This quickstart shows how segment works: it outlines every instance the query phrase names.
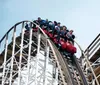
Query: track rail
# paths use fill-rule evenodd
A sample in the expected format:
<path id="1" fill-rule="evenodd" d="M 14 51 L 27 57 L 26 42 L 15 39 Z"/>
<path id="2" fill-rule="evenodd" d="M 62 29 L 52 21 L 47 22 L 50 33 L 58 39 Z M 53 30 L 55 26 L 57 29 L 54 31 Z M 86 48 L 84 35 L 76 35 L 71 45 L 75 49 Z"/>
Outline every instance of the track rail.
<path id="1" fill-rule="evenodd" d="M 17 25 L 22 24 L 22 35 L 21 36 L 20 35 L 18 39 L 20 39 L 20 41 L 17 44 L 23 42 L 23 45 L 25 42 L 24 41 L 21 41 L 21 37 L 22 39 L 25 39 L 22 37 L 24 34 L 23 34 L 23 28 L 24 27 L 23 25 L 25 22 L 30 22 L 31 24 L 35 24 L 39 28 L 38 32 L 36 33 L 37 34 L 37 36 L 42 33 L 46 40 L 43 41 L 43 42 L 48 42 L 48 45 L 50 46 L 50 49 L 52 50 L 52 53 L 53 53 L 53 57 L 56 64 L 57 64 L 57 67 L 59 69 L 60 75 L 61 76 L 62 84 L 64 84 L 64 85 L 78 85 L 82 83 L 82 85 L 88 85 L 85 77 L 78 63 L 78 62 L 75 56 L 70 56 L 73 57 L 74 63 L 71 62 L 71 63 L 68 62 L 69 61 L 68 59 L 66 60 L 66 58 L 64 58 L 65 55 L 62 54 L 61 52 L 60 53 L 56 46 L 54 44 L 48 37 L 38 25 L 30 21 L 28 21 L 26 20 L 26 21 L 21 21 L 21 22 L 19 22 L 16 24 L 13 27 L 8 30 L 8 32 L 3 36 L 3 38 L 0 40 L 0 45 L 4 41 L 4 38 L 7 41 L 8 40 L 8 35 L 10 33 L 11 30 L 14 30 L 14 33 L 15 33 L 17 28 L 16 27 Z M 15 43 L 15 39 L 17 40 L 17 37 L 15 37 L 13 39 L 14 42 L 10 43 L 9 45 L 5 44 L 6 47 L 6 50 L 3 51 L 3 50 L 1 54 L 3 54 L 4 55 L 4 51 L 6 55 L 5 55 L 5 57 L 8 56 L 8 53 L 7 52 L 8 52 L 8 47 L 9 47 L 9 45 L 12 45 L 12 43 L 14 43 L 14 45 L 13 46 L 15 46 L 15 47 L 13 47 L 13 57 L 10 58 L 12 59 L 12 63 L 13 63 L 13 60 L 14 58 L 13 58 L 16 55 L 16 56 L 19 56 L 17 52 L 19 52 L 20 51 L 21 53 L 22 51 L 20 51 L 21 50 L 25 48 L 22 46 L 20 50 L 20 46 L 19 46 L 19 49 L 16 51 L 16 53 L 14 54 L 14 49 L 17 47 L 15 45 L 16 45 L 16 43 Z M 72 75 L 73 73 L 71 72 L 69 65 L 71 65 L 73 70 L 73 72 L 74 72 L 74 66 L 78 70 L 78 73 L 80 74 L 80 78 L 82 79 L 82 82 L 80 83 L 77 78 L 76 78 L 77 81 L 76 82 L 74 81 L 73 75 Z M 31 45 L 31 43 L 32 41 L 36 41 L 34 39 L 32 40 L 31 38 L 29 40 L 27 40 L 27 42 L 31 42 L 26 45 L 28 46 L 28 44 L 29 44 L 30 47 L 30 50 L 29 49 L 30 53 L 32 52 L 30 50 L 31 50 L 32 45 L 34 46 L 33 44 Z M 7 62 L 6 62 L 6 59 L 4 58 L 4 56 L 2 56 L 3 57 L 2 62 L 1 62 L 2 66 L 6 65 L 7 63 L 9 63 L 9 60 L 7 60 Z M 9 72 L 8 73 L 9 74 L 8 77 L 10 76 L 10 79 L 12 79 L 13 76 L 13 73 L 11 72 L 10 75 Z M 32 34 L 32 28 L 30 32 L 31 32 L 30 37 L 31 37 L 33 34 Z M 2 80 L 4 77 L 5 76 L 5 73 L 3 74 Z M 12 80 L 10 80 L 10 84 L 9 85 L 11 85 L 11 82 L 13 82 L 14 80 L 13 81 Z M 17 78 L 18 77 L 18 73 L 15 74 Z M 20 71 L 19 72 L 21 71 L 21 66 L 23 67 L 22 65 L 20 65 Z M 27 59 L 30 60 L 30 58 L 27 57 L 26 59 L 27 61 Z M 7 72 L 5 71 L 6 70 L 4 66 L 4 72 Z M 11 66 L 12 67 L 12 70 L 14 68 L 13 65 Z M 19 80 L 19 85 L 20 85 L 20 80 Z M 22 53 L 19 55 L 22 56 Z M 38 37 L 36 37 L 38 41 Z M 3 62 L 3 60 L 5 59 L 5 61 Z M 29 66 L 28 66 L 28 70 L 29 70 Z M 3 85 L 4 82 L 4 80 L 2 84 Z M 31 55 L 29 54 L 29 56 Z M 22 61 L 20 60 L 20 62 Z M 29 79 L 27 78 L 27 80 Z M 28 36 L 29 39 L 29 36 Z M 68 56 L 65 56 L 68 57 Z M 19 69 L 16 70 L 16 71 Z M 40 31 L 42 31 L 40 32 Z M 36 44 L 38 44 L 36 43 Z M 70 60 L 72 60 L 70 59 Z M 29 63 L 29 61 L 28 62 Z M 28 64 L 26 63 L 26 64 Z M 76 74 L 74 73 L 74 74 Z M 19 76 L 19 77 L 21 77 Z M 15 34 L 14 34 L 15 35 Z M 25 36 L 24 36 L 25 37 Z M 46 45 L 47 45 L 47 44 Z M 4 48 L 5 49 L 5 48 Z M 12 48 L 11 49 L 12 49 Z M 19 50 L 19 51 L 18 51 Z M 73 65 L 74 64 L 74 65 Z M 26 65 L 25 65 L 26 66 Z M 9 79 L 8 79 L 9 80 Z"/>
<path id="2" fill-rule="evenodd" d="M 62 56 L 60 52 L 59 52 L 57 48 L 51 40 L 52 46 L 53 46 L 57 56 L 59 62 L 61 66 L 65 76 L 66 80 L 68 83 L 68 85 L 75 85 L 75 84 L 72 77 L 71 73 L 69 69 L 67 61 L 64 60 L 64 56 Z"/>
<path id="3" fill-rule="evenodd" d="M 66 55 L 61 54 L 57 49 L 58 48 L 54 46 L 56 45 L 51 44 L 55 47 L 55 50 L 58 55 L 59 56 L 57 56 L 60 63 L 65 74 L 67 73 L 66 77 L 68 82 L 69 80 L 70 82 L 71 83 L 67 85 L 80 85 L 80 84 L 84 85 L 88 85 L 88 83 L 86 79 L 84 74 L 83 73 L 81 68 L 75 55 L 71 56 L 70 57 L 73 57 L 71 58 L 72 60 L 72 62 L 70 63 L 68 63 L 69 60 L 67 58 L 65 58 L 70 56 L 68 56 L 64 57 Z M 80 76 L 81 82 L 79 80 L 75 82 L 73 78 L 72 74 L 70 70 L 69 65 L 71 65 L 73 69 L 75 67 L 78 72 L 79 76 Z M 75 73 L 74 77 L 76 75 Z M 73 71 L 75 71 L 74 69 Z M 66 59 L 67 59 L 67 60 L 66 61 Z M 77 82 L 77 83 L 76 84 L 76 82 Z M 78 84 L 78 82 L 79 82 L 79 83 Z"/>
<path id="4" fill-rule="evenodd" d="M 73 56 L 74 63 L 78 71 L 82 81 L 83 85 L 88 85 L 88 83 L 84 74 L 83 73 L 81 68 L 76 58 L 76 56 Z"/>

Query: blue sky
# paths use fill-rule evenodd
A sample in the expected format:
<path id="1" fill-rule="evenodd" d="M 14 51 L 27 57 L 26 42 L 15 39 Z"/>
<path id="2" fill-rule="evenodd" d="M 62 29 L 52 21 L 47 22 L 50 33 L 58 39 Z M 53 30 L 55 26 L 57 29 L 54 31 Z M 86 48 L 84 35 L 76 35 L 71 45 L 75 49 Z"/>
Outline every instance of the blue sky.
<path id="1" fill-rule="evenodd" d="M 0 29 L 3 31 L 0 31 L 0 40 L 2 37 L 7 31 L 10 28 L 16 23 L 23 20 L 28 20 L 37 19 L 38 15 L 39 16 L 44 19 L 48 18 L 50 20 L 55 20 L 61 22 L 62 25 L 66 25 L 68 28 L 69 29 L 73 29 L 74 31 L 75 36 L 76 34 L 76 39 L 77 41 L 82 47 L 84 49 L 87 47 L 100 32 L 100 0 L 0 0 Z"/>

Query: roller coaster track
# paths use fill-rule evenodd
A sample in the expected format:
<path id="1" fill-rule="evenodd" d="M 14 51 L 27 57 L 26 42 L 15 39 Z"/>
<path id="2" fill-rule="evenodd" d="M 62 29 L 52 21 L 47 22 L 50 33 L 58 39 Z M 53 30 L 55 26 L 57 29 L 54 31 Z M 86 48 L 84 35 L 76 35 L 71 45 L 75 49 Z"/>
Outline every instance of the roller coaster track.
<path id="1" fill-rule="evenodd" d="M 58 48 L 55 45 L 43 31 L 38 25 L 30 21 L 23 21 L 14 25 L 4 36 L 0 41 L 0 85 L 88 85 L 88 83 L 85 76 L 84 75 L 81 68 L 75 55 L 71 56 L 67 55 L 66 53 L 60 52 Z M 29 23 L 30 23 L 30 31 L 25 33 L 25 26 L 24 26 L 26 22 Z M 38 32 L 33 32 L 31 28 L 32 28 L 32 25 L 36 25 L 37 28 L 38 26 Z"/>

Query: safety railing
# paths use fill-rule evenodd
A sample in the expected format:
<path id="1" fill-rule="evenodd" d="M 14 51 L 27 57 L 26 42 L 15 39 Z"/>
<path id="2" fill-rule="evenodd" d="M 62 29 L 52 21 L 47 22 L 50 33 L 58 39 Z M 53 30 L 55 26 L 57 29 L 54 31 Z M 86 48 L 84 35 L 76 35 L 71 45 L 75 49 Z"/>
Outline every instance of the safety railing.
<path id="1" fill-rule="evenodd" d="M 93 55 L 98 51 L 96 50 L 100 49 L 100 34 L 98 34 L 98 35 L 93 41 L 87 48 L 84 53 L 86 54 L 84 55 L 88 55 L 88 59 L 92 59 L 90 58 L 94 56 Z"/>

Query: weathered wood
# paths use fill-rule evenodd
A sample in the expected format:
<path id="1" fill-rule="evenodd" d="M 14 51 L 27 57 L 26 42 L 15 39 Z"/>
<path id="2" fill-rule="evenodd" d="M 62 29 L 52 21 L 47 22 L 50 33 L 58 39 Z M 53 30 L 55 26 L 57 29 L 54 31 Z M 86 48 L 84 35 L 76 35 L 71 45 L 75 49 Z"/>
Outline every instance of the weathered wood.
<path id="1" fill-rule="evenodd" d="M 97 77 L 100 73 L 100 66 L 98 66 L 98 67 L 94 69 L 95 74 Z M 89 80 L 90 81 L 91 81 L 93 77 L 93 74 L 91 74 L 88 76 Z"/>

